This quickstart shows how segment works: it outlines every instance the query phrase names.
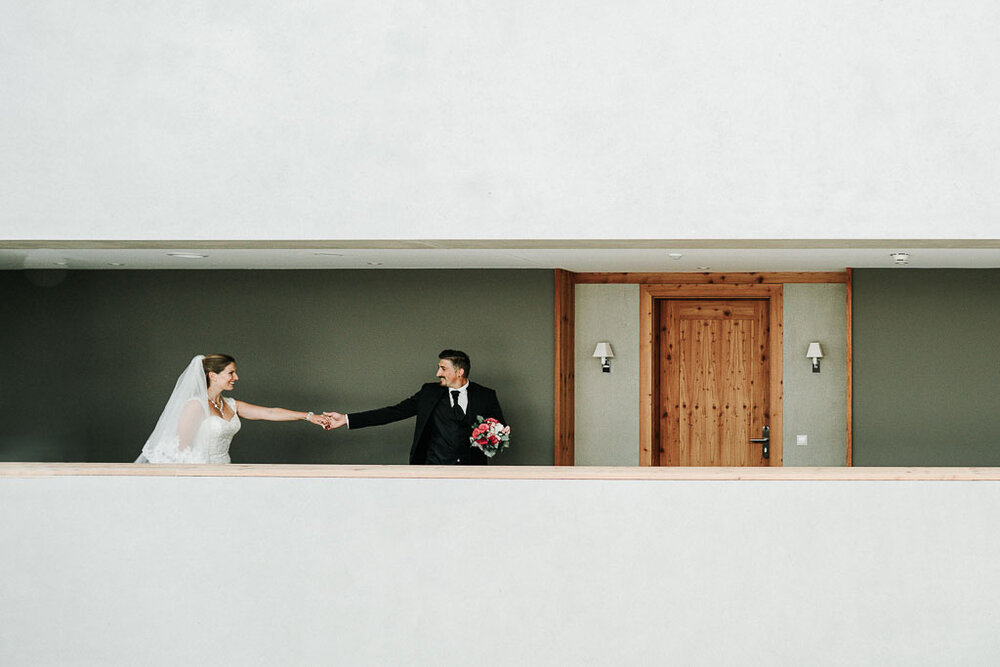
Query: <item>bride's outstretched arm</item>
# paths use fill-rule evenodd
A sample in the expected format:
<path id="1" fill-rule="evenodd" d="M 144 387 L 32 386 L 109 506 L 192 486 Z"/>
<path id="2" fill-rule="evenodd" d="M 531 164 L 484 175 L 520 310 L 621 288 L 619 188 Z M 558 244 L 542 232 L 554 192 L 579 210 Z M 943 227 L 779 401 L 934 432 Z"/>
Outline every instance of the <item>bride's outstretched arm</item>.
<path id="1" fill-rule="evenodd" d="M 326 426 L 327 419 L 322 415 L 316 415 L 311 412 L 304 412 L 275 407 L 264 407 L 236 400 L 237 412 L 241 419 L 275 421 L 289 421 L 304 420 L 319 426 Z"/>

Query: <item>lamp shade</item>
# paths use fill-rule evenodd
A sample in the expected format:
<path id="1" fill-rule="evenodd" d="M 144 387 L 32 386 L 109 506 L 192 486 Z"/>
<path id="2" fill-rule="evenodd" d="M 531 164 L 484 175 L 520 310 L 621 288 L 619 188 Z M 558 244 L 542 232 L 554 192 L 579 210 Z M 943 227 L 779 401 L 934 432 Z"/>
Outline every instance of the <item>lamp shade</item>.
<path id="1" fill-rule="evenodd" d="M 596 346 L 592 356 L 599 358 L 613 358 L 614 356 L 610 343 L 604 342 L 599 342 Z"/>
<path id="2" fill-rule="evenodd" d="M 820 344 L 817 342 L 811 342 L 809 345 L 808 350 L 805 356 L 812 359 L 821 358 L 823 357 L 823 353 Z"/>

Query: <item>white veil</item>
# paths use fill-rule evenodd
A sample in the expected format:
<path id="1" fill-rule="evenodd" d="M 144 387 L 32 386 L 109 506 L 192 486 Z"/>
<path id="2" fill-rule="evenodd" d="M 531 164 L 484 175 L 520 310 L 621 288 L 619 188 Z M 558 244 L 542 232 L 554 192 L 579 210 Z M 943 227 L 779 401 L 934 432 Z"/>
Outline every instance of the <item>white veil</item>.
<path id="1" fill-rule="evenodd" d="M 152 433 L 149 437 L 136 463 L 190 463 L 199 461 L 198 436 L 201 424 L 209 415 L 207 387 L 202 361 L 205 355 L 197 355 L 191 361 L 178 379 L 171 395 Z"/>

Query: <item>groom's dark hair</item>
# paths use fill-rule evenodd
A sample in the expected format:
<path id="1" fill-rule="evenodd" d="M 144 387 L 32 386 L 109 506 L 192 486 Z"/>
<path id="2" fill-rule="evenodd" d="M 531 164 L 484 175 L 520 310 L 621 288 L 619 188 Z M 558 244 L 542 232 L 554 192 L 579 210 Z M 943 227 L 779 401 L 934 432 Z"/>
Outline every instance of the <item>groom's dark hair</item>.
<path id="1" fill-rule="evenodd" d="M 471 368 L 471 361 L 467 354 L 460 350 L 446 349 L 439 352 L 439 359 L 448 360 L 456 368 L 464 370 L 464 377 L 468 379 Z"/>

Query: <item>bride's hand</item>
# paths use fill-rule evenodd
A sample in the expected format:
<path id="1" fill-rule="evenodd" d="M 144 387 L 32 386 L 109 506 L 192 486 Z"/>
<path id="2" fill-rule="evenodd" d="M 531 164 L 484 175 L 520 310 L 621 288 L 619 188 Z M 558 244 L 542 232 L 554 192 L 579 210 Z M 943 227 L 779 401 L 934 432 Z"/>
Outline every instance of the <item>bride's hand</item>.
<path id="1" fill-rule="evenodd" d="M 320 414 L 308 413 L 306 420 L 308 423 L 316 425 L 326 429 L 328 428 L 328 424 L 329 418 Z"/>

